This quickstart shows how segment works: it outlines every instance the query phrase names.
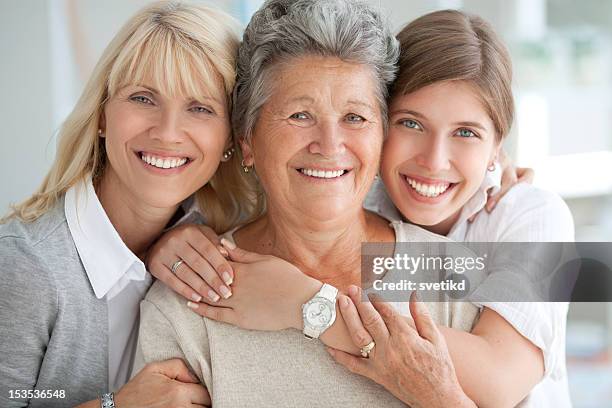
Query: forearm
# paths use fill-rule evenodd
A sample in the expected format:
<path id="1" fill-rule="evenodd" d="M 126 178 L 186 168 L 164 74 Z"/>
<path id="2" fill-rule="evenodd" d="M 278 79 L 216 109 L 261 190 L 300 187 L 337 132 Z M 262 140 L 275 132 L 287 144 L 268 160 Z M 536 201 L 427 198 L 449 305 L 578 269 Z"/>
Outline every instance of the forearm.
<path id="1" fill-rule="evenodd" d="M 480 336 L 447 327 L 439 326 L 440 331 L 444 335 L 455 369 L 457 377 L 462 388 L 469 398 L 473 400 L 478 407 L 513 407 L 524 398 L 535 384 L 533 377 L 521 364 L 520 359 L 516 359 L 512 353 L 504 353 L 502 345 L 494 345 Z"/>

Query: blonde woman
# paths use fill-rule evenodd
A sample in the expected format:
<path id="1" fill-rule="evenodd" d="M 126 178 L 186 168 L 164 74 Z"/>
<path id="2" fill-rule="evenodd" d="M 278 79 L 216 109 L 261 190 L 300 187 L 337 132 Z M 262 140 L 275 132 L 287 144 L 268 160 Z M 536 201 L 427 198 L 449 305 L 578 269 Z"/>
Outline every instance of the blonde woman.
<path id="1" fill-rule="evenodd" d="M 134 357 L 138 324 L 138 307 L 152 280 L 143 263 L 147 250 L 167 226 L 185 215 L 180 204 L 194 194 L 208 223 L 220 231 L 225 230 L 242 214 L 249 214 L 248 199 L 216 187 L 221 183 L 239 184 L 239 165 L 231 147 L 229 110 L 235 78 L 235 59 L 238 43 L 235 23 L 228 15 L 207 7 L 161 2 L 147 7 L 132 17 L 114 38 L 101 57 L 76 106 L 61 128 L 56 159 L 39 189 L 4 218 L 0 228 L 0 389 L 0 405 L 4 407 L 74 406 L 83 403 L 82 407 L 130 407 L 203 406 L 209 404 L 208 394 L 179 359 L 148 365 L 128 383 Z"/>

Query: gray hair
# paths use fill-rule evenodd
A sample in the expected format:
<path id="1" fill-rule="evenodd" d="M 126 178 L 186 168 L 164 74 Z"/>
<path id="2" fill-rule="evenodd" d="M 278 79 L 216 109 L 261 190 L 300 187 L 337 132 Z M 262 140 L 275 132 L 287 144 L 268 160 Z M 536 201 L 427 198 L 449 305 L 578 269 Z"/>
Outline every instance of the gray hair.
<path id="1" fill-rule="evenodd" d="M 238 54 L 236 86 L 234 90 L 232 122 L 235 137 L 249 141 L 261 109 L 271 94 L 271 72 L 286 60 L 309 55 L 336 57 L 346 62 L 370 65 L 378 85 L 377 94 L 385 130 L 388 122 L 386 99 L 397 69 L 396 65 L 399 54 L 399 43 L 393 35 L 387 20 L 381 12 L 361 0 L 268 0 L 253 16 L 245 30 Z"/>

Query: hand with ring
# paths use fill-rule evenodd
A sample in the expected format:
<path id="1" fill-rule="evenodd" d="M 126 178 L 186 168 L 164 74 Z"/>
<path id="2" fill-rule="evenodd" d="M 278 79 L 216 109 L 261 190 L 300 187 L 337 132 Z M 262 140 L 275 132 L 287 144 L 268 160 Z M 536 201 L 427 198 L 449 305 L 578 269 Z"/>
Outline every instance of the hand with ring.
<path id="1" fill-rule="evenodd" d="M 212 229 L 206 226 L 193 224 L 186 224 L 174 228 L 168 231 L 149 249 L 146 261 L 147 267 L 153 276 L 191 302 L 197 302 L 204 301 L 214 303 L 230 297 L 232 293 L 231 286 L 234 279 L 234 271 L 228 259 L 228 253 L 220 244 L 220 239 Z"/>
<path id="2" fill-rule="evenodd" d="M 342 315 L 355 345 L 360 348 L 364 359 L 339 350 L 328 348 L 329 352 L 336 361 L 346 367 L 352 372 L 366 377 L 380 384 L 399 399 L 413 407 L 477 407 L 463 392 L 458 380 L 445 340 L 430 315 L 425 305 L 416 299 L 416 292 L 410 297 L 410 310 L 412 317 L 403 317 L 390 305 L 373 296 L 369 297 L 373 302 L 361 301 L 361 290 L 355 286 L 351 286 L 348 291 L 350 298 L 341 294 L 338 299 Z"/>

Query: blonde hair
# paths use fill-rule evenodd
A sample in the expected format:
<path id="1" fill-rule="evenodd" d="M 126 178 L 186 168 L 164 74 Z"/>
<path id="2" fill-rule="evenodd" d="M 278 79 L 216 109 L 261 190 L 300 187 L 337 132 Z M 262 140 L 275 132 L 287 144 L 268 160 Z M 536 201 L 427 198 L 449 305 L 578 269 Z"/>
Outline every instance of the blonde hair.
<path id="1" fill-rule="evenodd" d="M 501 141 L 509 132 L 514 118 L 514 104 L 511 87 L 512 75 L 512 65 L 508 50 L 489 24 L 480 17 L 453 10 L 444 10 L 427 14 L 415 20 L 402 29 L 397 37 L 400 42 L 399 73 L 391 92 L 392 96 L 411 93 L 431 84 L 444 81 L 465 81 L 473 85 L 479 96 L 496 129 L 497 140 Z"/>
<path id="2" fill-rule="evenodd" d="M 231 112 L 231 96 L 235 81 L 235 61 L 239 43 L 237 22 L 227 14 L 209 7 L 162 1 L 145 7 L 127 22 L 106 48 L 74 109 L 60 128 L 56 159 L 42 184 L 34 194 L 22 203 L 12 207 L 13 211 L 4 219 L 16 216 L 27 222 L 34 221 L 52 208 L 69 188 L 90 176 L 95 179 L 103 175 L 106 159 L 103 141 L 97 134 L 106 101 L 124 86 L 141 84 L 146 79 L 163 94 L 199 97 L 205 95 L 220 97 L 227 101 L 228 113 Z M 249 218 L 258 211 L 247 181 L 242 176 L 238 158 L 235 154 L 229 161 L 221 163 L 212 179 L 195 194 L 208 225 L 219 232 L 227 230 L 241 219 Z"/>

